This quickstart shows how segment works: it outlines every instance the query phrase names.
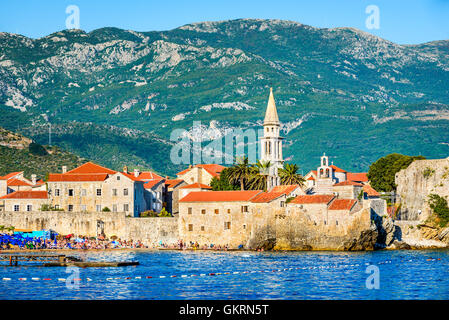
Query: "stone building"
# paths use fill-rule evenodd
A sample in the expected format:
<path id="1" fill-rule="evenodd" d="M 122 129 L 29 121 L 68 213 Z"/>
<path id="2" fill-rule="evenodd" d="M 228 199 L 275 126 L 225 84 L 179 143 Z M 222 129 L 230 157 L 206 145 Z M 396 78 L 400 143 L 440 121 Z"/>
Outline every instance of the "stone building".
<path id="1" fill-rule="evenodd" d="M 39 179 L 38 181 L 36 174 L 31 174 L 31 180 L 25 178 L 22 172 L 13 172 L 1 177 L 0 178 L 0 196 L 1 196 L 17 191 L 32 191 L 30 190 L 39 191 L 45 191 L 46 189 L 45 182 Z"/>
<path id="2" fill-rule="evenodd" d="M 367 173 L 363 172 L 359 173 L 355 173 L 349 172 L 334 165 L 333 163 L 329 164 L 329 157 L 324 153 L 320 160 L 320 165 L 316 170 L 312 170 L 303 177 L 306 181 L 306 190 L 308 194 L 331 194 L 335 191 L 347 189 L 352 189 L 349 187 L 343 187 L 341 186 L 357 185 L 361 186 L 369 184 Z M 339 188 L 340 185 L 342 188 Z M 358 190 L 359 194 L 360 190 Z"/>
<path id="3" fill-rule="evenodd" d="M 249 229 L 248 227 L 249 209 L 251 204 L 251 200 L 263 191 L 204 191 L 202 192 L 191 192 L 186 196 L 180 200 L 179 205 L 180 210 L 178 223 L 179 227 L 179 236 L 186 242 L 198 242 L 201 244 L 216 244 L 232 246 L 241 244 L 241 239 L 246 238 Z"/>
<path id="4" fill-rule="evenodd" d="M 179 212 L 179 210 L 180 188 L 188 184 L 184 180 L 180 179 L 166 179 L 164 183 L 165 183 L 165 189 L 164 200 L 166 204 L 167 211 L 171 213 L 173 215 L 177 215 Z"/>
<path id="5" fill-rule="evenodd" d="M 42 205 L 49 204 L 48 195 L 46 191 L 16 191 L 0 197 L 0 211 L 7 211 L 14 212 L 27 211 L 25 212 L 37 211 L 41 209 Z"/>
<path id="6" fill-rule="evenodd" d="M 108 209 L 113 212 L 124 212 L 128 215 L 137 217 L 142 212 L 147 210 L 147 204 L 144 197 L 144 182 L 139 180 L 134 175 L 123 172 L 118 172 L 89 162 L 79 167 L 67 172 L 64 167 L 62 174 L 50 174 L 47 182 L 49 199 L 52 206 L 66 211 L 87 212 L 99 212 Z"/>
<path id="7" fill-rule="evenodd" d="M 203 191 L 207 191 L 212 190 L 212 189 L 213 188 L 208 185 L 203 184 L 199 183 L 192 183 L 194 184 L 185 185 L 180 187 L 180 189 L 179 198 L 181 199 L 191 192 Z"/>
<path id="8" fill-rule="evenodd" d="M 210 185 L 212 178 L 218 177 L 220 173 L 225 167 L 221 165 L 217 164 L 198 164 L 193 166 L 189 166 L 189 168 L 177 173 L 177 179 L 185 180 L 186 184 L 191 184 L 198 183 L 206 185 Z"/>

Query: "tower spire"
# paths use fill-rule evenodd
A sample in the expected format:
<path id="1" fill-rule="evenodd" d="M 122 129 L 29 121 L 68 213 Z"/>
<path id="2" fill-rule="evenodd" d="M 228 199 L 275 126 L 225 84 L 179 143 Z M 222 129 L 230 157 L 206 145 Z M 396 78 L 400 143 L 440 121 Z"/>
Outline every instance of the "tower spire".
<path id="1" fill-rule="evenodd" d="M 270 88 L 270 93 L 268 102 L 264 121 L 264 125 L 280 125 L 280 124 L 275 103 L 273 92 L 272 88 Z"/>

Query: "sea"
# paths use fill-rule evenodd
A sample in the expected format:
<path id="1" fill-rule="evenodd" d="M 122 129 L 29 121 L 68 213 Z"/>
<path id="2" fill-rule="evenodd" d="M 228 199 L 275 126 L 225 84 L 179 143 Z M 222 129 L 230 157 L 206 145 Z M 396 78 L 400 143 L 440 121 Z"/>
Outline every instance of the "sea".
<path id="1" fill-rule="evenodd" d="M 88 261 L 139 261 L 138 266 L 95 268 L 58 267 L 43 267 L 33 263 L 21 263 L 17 266 L 10 266 L 4 262 L 0 262 L 0 300 L 209 300 L 257 300 L 261 299 L 304 300 L 362 300 L 431 299 L 444 300 L 449 299 L 449 250 L 421 250 L 354 252 L 262 252 L 232 251 L 120 250 L 110 251 L 75 251 L 64 254 L 78 257 Z"/>

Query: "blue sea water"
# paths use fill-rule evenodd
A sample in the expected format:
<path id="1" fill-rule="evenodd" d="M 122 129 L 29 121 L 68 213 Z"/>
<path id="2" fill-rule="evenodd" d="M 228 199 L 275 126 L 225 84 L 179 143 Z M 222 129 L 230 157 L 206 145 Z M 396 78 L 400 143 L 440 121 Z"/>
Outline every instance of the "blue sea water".
<path id="1" fill-rule="evenodd" d="M 0 265 L 0 299 L 23 299 L 28 300 L 39 299 L 80 300 L 89 299 L 317 299 L 449 299 L 449 250 L 431 250 L 427 251 L 326 252 L 212 252 L 190 251 L 136 251 L 74 252 L 69 254 L 93 261 L 139 261 L 141 265 L 128 267 L 110 268 L 91 268 L 79 269 L 79 287 L 68 284 L 63 279 L 74 275 L 71 270 L 61 267 L 20 266 L 14 267 Z M 379 289 L 368 289 L 366 285 L 367 280 L 372 274 L 366 270 L 371 264 L 379 269 Z"/>

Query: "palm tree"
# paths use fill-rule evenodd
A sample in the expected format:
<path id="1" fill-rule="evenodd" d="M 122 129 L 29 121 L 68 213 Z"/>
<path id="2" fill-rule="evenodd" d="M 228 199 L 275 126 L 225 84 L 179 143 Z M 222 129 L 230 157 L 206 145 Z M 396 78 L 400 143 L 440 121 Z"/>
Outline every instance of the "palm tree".
<path id="1" fill-rule="evenodd" d="M 229 168 L 229 177 L 230 181 L 235 182 L 239 182 L 242 191 L 245 190 L 245 182 L 248 182 L 253 174 L 253 170 L 251 165 L 249 163 L 248 157 L 238 158 L 236 164 Z"/>
<path id="2" fill-rule="evenodd" d="M 305 181 L 301 174 L 298 173 L 299 167 L 295 164 L 290 164 L 286 163 L 285 162 L 284 167 L 285 168 L 279 169 L 279 175 L 281 179 L 281 184 L 284 185 L 289 185 L 296 184 L 303 185 Z"/>
<path id="3" fill-rule="evenodd" d="M 251 177 L 249 185 L 250 189 L 255 190 L 262 190 L 266 191 L 267 187 L 267 178 L 269 174 L 269 169 L 271 165 L 270 161 L 262 162 L 258 160 L 256 164 L 252 166 L 252 177 Z"/>

